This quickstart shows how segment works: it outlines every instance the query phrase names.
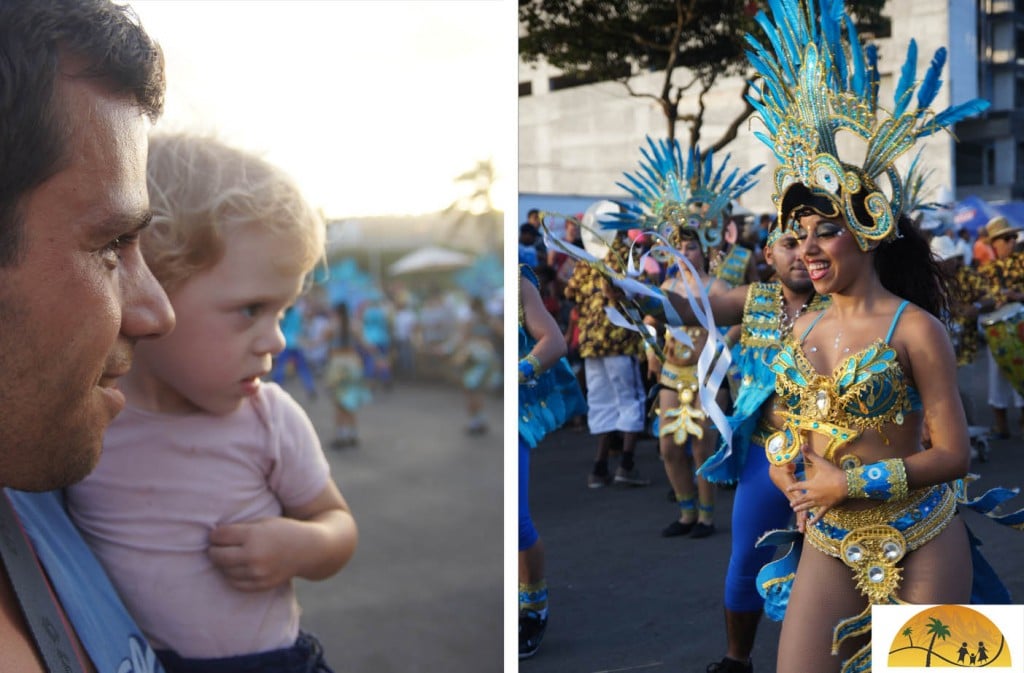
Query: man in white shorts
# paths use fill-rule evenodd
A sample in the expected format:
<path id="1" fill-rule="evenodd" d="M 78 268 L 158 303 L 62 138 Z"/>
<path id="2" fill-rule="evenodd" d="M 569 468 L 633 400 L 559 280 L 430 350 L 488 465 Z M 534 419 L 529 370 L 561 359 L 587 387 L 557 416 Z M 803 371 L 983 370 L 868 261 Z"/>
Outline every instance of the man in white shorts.
<path id="1" fill-rule="evenodd" d="M 565 290 L 566 298 L 577 303 L 579 308 L 580 356 L 584 359 L 588 407 L 587 420 L 590 433 L 598 437 L 597 457 L 588 479 L 588 488 L 600 488 L 612 483 L 625 486 L 646 486 L 649 482 L 641 477 L 634 463 L 636 443 L 645 426 L 645 391 L 639 368 L 638 356 L 642 353 L 642 340 L 639 334 L 613 325 L 603 310 L 609 303 L 604 290 L 605 280 L 587 264 L 577 264 Z M 619 233 L 604 260 L 612 267 L 628 253 L 628 245 Z M 619 432 L 622 436 L 622 450 L 620 464 L 613 477 L 608 468 L 609 454 Z"/>

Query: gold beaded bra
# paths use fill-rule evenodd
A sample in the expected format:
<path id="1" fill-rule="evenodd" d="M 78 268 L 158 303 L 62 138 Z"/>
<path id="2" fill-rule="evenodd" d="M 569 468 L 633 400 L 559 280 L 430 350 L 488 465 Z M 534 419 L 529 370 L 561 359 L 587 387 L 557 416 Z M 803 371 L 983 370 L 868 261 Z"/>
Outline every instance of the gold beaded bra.
<path id="1" fill-rule="evenodd" d="M 783 429 L 770 437 L 765 448 L 772 464 L 780 465 L 790 462 L 799 452 L 801 432 L 812 432 L 825 436 L 829 441 L 823 457 L 830 460 L 840 447 L 855 440 L 867 429 L 879 430 L 890 422 L 901 426 L 907 414 L 920 409 L 920 399 L 916 390 L 907 384 L 895 350 L 890 347 L 889 343 L 899 318 L 908 302 L 904 301 L 897 310 L 885 340 L 879 339 L 859 352 L 846 358 L 828 375 L 820 374 L 806 357 L 802 343 L 824 313 L 819 314 L 798 341 L 791 337 L 786 340 L 769 367 L 776 373 L 776 393 L 788 409 L 779 413 L 785 420 Z"/>

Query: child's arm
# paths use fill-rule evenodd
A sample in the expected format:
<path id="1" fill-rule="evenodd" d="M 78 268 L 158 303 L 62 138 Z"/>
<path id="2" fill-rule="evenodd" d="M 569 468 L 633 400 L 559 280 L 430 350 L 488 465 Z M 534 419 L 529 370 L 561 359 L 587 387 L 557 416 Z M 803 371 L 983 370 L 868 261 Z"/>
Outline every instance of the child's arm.
<path id="1" fill-rule="evenodd" d="M 352 557 L 358 541 L 357 526 L 346 502 L 332 480 L 310 503 L 301 507 L 285 509 L 284 516 L 255 521 L 223 525 L 211 530 L 208 554 L 212 561 L 235 589 L 242 591 L 264 591 L 286 582 L 297 576 L 311 580 L 326 579 L 341 569 Z"/>

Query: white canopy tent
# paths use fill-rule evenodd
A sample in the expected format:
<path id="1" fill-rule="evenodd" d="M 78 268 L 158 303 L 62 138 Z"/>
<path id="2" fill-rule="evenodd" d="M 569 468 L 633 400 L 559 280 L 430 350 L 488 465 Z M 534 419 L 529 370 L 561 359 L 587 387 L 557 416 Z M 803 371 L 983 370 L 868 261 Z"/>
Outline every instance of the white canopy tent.
<path id="1" fill-rule="evenodd" d="M 451 270 L 464 267 L 470 265 L 473 261 L 472 257 L 464 253 L 436 246 L 429 246 L 415 251 L 399 259 L 388 267 L 389 275 L 394 276 L 412 273 L 437 272 Z"/>

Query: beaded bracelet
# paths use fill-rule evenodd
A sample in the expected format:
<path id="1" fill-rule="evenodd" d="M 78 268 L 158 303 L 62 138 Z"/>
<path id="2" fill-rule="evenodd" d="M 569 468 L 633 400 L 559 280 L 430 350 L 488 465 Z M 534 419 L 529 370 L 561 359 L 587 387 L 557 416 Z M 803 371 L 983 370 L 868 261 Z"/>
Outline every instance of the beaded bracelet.
<path id="1" fill-rule="evenodd" d="M 904 499 L 908 493 L 907 478 L 903 459 L 888 459 L 875 463 L 846 469 L 847 493 L 848 498 L 863 498 L 886 501 Z"/>
<path id="2" fill-rule="evenodd" d="M 519 360 L 518 368 L 519 370 L 519 382 L 522 383 L 533 379 L 542 368 L 539 360 L 533 354 L 528 354 Z"/>

